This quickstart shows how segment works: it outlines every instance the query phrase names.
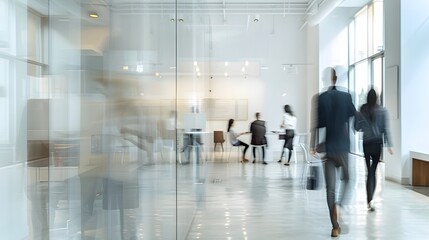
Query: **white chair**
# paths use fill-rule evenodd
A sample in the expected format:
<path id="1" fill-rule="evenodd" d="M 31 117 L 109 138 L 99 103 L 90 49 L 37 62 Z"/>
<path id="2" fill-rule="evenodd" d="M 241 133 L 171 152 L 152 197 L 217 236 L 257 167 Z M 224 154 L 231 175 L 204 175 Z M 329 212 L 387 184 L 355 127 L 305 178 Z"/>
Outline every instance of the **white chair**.
<path id="1" fill-rule="evenodd" d="M 227 161 L 229 161 L 231 153 L 234 147 L 235 148 L 237 149 L 237 159 L 240 159 L 240 153 L 241 147 L 240 145 L 236 146 L 231 143 L 229 132 L 227 132 L 226 137 L 226 142 L 227 142 L 229 147 L 229 151 L 227 159 Z"/>
<path id="2" fill-rule="evenodd" d="M 236 148 L 237 150 L 237 159 L 240 159 L 240 155 L 241 145 L 236 146 L 231 144 L 230 142 L 230 149 L 227 160 L 228 162 L 233 148 Z"/>
<path id="3" fill-rule="evenodd" d="M 305 150 L 303 149 L 301 145 L 304 144 L 304 146 L 307 146 L 308 139 L 309 133 L 297 133 L 293 143 L 294 149 L 294 157 L 295 163 L 297 162 L 297 158 L 296 153 L 297 155 L 297 150 L 301 150 L 304 156 L 305 153 Z"/>
<path id="4" fill-rule="evenodd" d="M 267 145 L 266 144 L 262 145 L 250 145 L 249 148 L 251 152 L 252 157 L 252 161 L 251 162 L 255 161 L 256 164 L 256 159 L 259 152 L 259 159 L 263 160 L 261 161 L 263 162 L 267 162 L 266 159 L 264 159 L 262 155 L 262 147 L 264 147 L 265 154 L 265 158 L 267 157 Z M 257 148 L 255 150 L 255 157 L 253 157 L 253 148 Z"/>
<path id="5" fill-rule="evenodd" d="M 293 138 L 293 143 L 294 151 L 293 149 L 294 162 L 297 163 L 297 151 L 301 149 L 302 151 L 301 144 L 306 144 L 308 134 L 306 133 L 296 133 L 294 139 Z M 283 134 L 280 134 L 279 137 L 280 140 L 284 140 L 285 138 L 284 132 Z M 282 155 L 287 157 L 286 158 L 286 160 L 288 155 L 286 153 Z M 284 151 L 287 149 L 282 147 L 282 151 Z"/>
<path id="6" fill-rule="evenodd" d="M 301 143 L 300 146 L 301 150 L 302 149 L 304 157 L 304 162 L 305 166 L 303 168 L 302 179 L 303 183 L 303 188 L 306 189 L 307 182 L 307 176 L 311 167 L 311 166 L 322 165 L 326 161 L 319 157 L 317 157 L 317 158 L 310 155 L 309 149 L 305 143 Z M 321 177 L 320 181 L 321 180 L 324 179 Z M 321 176 L 322 176 L 322 174 L 320 175 Z"/>

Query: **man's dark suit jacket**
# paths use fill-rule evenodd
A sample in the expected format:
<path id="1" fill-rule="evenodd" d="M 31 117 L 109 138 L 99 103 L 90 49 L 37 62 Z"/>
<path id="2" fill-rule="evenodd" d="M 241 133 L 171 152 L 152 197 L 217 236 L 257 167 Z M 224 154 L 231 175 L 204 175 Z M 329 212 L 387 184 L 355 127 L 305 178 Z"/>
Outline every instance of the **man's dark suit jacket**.
<path id="1" fill-rule="evenodd" d="M 330 87 L 327 91 L 322 93 L 318 98 L 317 109 L 317 128 L 326 128 L 325 150 L 328 155 L 331 153 L 342 153 L 349 152 L 350 148 L 350 140 L 349 136 L 348 125 L 350 118 L 355 116 L 356 110 L 352 102 L 351 94 L 337 90 L 336 87 Z"/>
<path id="2" fill-rule="evenodd" d="M 252 145 L 263 145 L 267 144 L 266 138 L 265 135 L 266 132 L 265 121 L 260 120 L 256 120 L 252 122 L 250 128 L 250 132 L 252 133 L 251 142 Z"/>

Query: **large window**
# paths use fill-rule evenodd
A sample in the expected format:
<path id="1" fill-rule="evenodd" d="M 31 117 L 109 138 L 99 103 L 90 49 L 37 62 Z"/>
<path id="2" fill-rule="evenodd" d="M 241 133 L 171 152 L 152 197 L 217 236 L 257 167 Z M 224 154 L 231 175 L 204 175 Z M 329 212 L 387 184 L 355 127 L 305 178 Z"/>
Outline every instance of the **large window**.
<path id="1" fill-rule="evenodd" d="M 366 101 L 366 95 L 370 88 L 374 88 L 380 97 L 379 102 L 383 104 L 382 98 L 383 90 L 384 53 L 383 38 L 383 0 L 374 0 L 368 5 L 364 7 L 357 13 L 352 21 L 349 25 L 349 72 L 350 76 L 349 81 L 349 85 L 354 93 L 353 95 L 356 108 L 359 109 Z M 362 142 L 362 134 L 358 133 L 352 136 L 352 153 L 363 155 Z"/>

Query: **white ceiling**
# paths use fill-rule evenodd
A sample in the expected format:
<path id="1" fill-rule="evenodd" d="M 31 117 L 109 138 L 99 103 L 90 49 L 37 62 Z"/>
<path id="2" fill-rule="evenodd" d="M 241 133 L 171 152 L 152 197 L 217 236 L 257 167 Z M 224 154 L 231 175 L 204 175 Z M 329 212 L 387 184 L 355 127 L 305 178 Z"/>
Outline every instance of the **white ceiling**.
<path id="1" fill-rule="evenodd" d="M 61 18 L 67 18 L 67 16 L 82 18 L 81 24 L 90 26 L 95 25 L 108 26 L 112 25 L 111 16 L 115 15 L 120 17 L 124 16 L 128 17 L 134 15 L 139 16 L 143 16 L 147 15 L 160 17 L 164 16 L 167 23 L 172 19 L 178 20 L 183 17 L 185 25 L 191 25 L 194 30 L 197 24 L 209 25 L 211 41 L 215 41 L 217 37 L 229 37 L 236 32 L 247 31 L 249 24 L 254 24 L 254 20 L 259 16 L 262 19 L 267 16 L 285 16 L 289 15 L 302 16 L 303 22 L 310 12 L 314 13 L 314 6 L 317 10 L 319 4 L 324 4 L 341 1 L 340 6 L 352 6 L 365 4 L 368 0 L 266 0 L 177 0 L 177 5 L 175 0 L 68 0 L 64 1 L 42 0 L 32 0 L 28 2 L 29 6 L 43 15 L 59 16 Z M 230 67 L 232 75 L 241 75 L 242 65 L 235 67 Z M 209 19 L 193 24 L 191 19 L 197 17 L 203 16 Z M 90 19 L 87 14 L 91 12 L 96 12 L 101 16 L 97 19 Z M 245 19 L 238 22 L 242 25 L 237 25 L 237 21 L 226 21 L 238 17 Z M 130 23 L 123 20 L 122 27 L 128 28 Z M 218 69 L 216 66 L 211 66 L 212 69 Z M 259 74 L 256 72 L 248 72 L 251 74 Z M 133 34 L 129 33 L 124 36 L 130 36 Z M 218 72 L 223 74 L 223 70 Z M 260 67 L 254 67 L 259 70 Z"/>
<path id="2" fill-rule="evenodd" d="M 177 0 L 178 13 L 185 13 L 191 12 L 194 14 L 244 14 L 250 13 L 271 14 L 305 14 L 309 0 L 271 0 L 267 1 L 259 0 L 186 0 Z M 82 7 L 83 11 L 92 11 L 96 10 L 101 11 L 105 9 L 127 13 L 145 13 L 150 14 L 175 13 L 176 1 L 168 0 L 69 0 L 67 5 L 74 4 Z M 48 15 L 49 4 L 55 4 L 46 0 L 33 0 L 28 2 L 29 6 L 43 15 Z M 53 7 L 50 7 L 51 15 L 56 13 L 52 13 Z"/>
<path id="3" fill-rule="evenodd" d="M 167 18 L 175 18 L 177 6 L 177 18 L 182 18 L 189 15 L 196 16 L 222 16 L 225 22 L 229 16 L 235 16 L 239 15 L 249 17 L 252 21 L 260 16 L 275 15 L 295 15 L 302 16 L 304 20 L 312 14 L 316 14 L 318 10 L 322 5 L 326 5 L 331 2 L 340 2 L 339 7 L 357 7 L 362 6 L 371 0 L 266 0 L 268 1 L 260 0 L 177 0 L 177 5 L 175 0 L 70 0 L 66 1 L 32 0 L 27 4 L 42 15 L 47 15 L 64 17 L 71 16 L 80 16 L 84 20 L 81 24 L 98 25 L 109 25 L 110 14 L 115 13 L 128 15 L 132 14 L 155 15 L 166 15 Z M 91 12 L 97 12 L 100 18 L 95 21 L 87 16 Z"/>

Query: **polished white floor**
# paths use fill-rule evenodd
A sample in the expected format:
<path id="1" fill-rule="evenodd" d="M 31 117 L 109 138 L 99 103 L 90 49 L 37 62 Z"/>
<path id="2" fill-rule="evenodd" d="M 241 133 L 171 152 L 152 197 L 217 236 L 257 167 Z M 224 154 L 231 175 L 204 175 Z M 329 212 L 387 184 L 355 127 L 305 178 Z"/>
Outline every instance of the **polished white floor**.
<path id="1" fill-rule="evenodd" d="M 298 155 L 298 161 L 287 167 L 276 162 L 278 153 L 274 152 L 269 160 L 269 165 L 246 163 L 238 163 L 235 159 L 229 163 L 222 162 L 223 156 L 218 152 L 213 161 L 207 164 L 205 181 L 203 185 L 197 185 L 203 189 L 204 196 L 200 198 L 195 210 L 192 223 L 185 238 L 192 239 L 330 239 L 330 226 L 324 188 L 316 191 L 306 190 L 303 186 L 302 176 L 303 168 L 302 155 Z M 398 184 L 383 180 L 384 174 L 384 163 L 379 166 L 378 176 L 379 180 L 375 198 L 376 206 L 376 211 L 371 212 L 366 209 L 365 176 L 365 167 L 364 160 L 350 155 L 350 164 L 352 172 L 352 179 L 353 197 L 351 203 L 342 213 L 343 225 L 343 233 L 339 238 L 344 239 L 426 239 L 429 235 L 429 198 Z"/>
<path id="2" fill-rule="evenodd" d="M 49 196 L 50 202 L 49 239 L 134 239 L 222 239 L 263 240 L 286 239 L 331 239 L 330 234 L 331 229 L 325 197 L 324 187 L 319 190 L 305 190 L 303 171 L 305 166 L 302 153 L 297 153 L 297 162 L 292 161 L 289 167 L 276 163 L 280 152 L 268 152 L 267 157 L 268 165 L 238 162 L 237 154 L 233 151 L 228 161 L 229 152 L 217 152 L 205 154 L 209 158 L 197 164 L 194 160 L 187 164 L 176 164 L 165 159 L 153 164 L 140 165 L 135 171 L 117 169 L 101 176 L 99 172 L 68 181 L 64 188 L 51 183 Z M 429 239 L 429 198 L 404 186 L 384 180 L 384 163 L 379 166 L 378 176 L 379 180 L 375 199 L 377 211 L 369 212 L 366 207 L 365 178 L 365 165 L 363 159 L 351 156 L 350 163 L 352 174 L 352 190 L 353 194 L 351 202 L 342 212 L 342 225 L 343 233 L 338 239 Z M 124 204 L 122 208 L 110 208 L 103 205 L 103 198 L 114 198 L 105 191 L 107 178 L 123 183 L 124 187 L 121 193 Z M 39 189 L 31 202 L 33 211 L 49 197 L 42 197 L 44 189 Z M 40 223 L 33 217 L 32 228 L 37 228 Z M 45 239 L 32 234 L 28 239 Z M 124 216 L 122 228 L 120 222 L 122 212 Z M 28 215 L 38 215 L 34 212 Z"/>

